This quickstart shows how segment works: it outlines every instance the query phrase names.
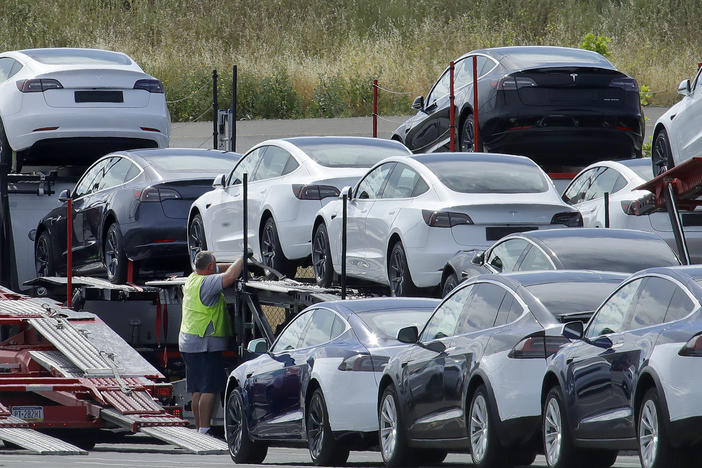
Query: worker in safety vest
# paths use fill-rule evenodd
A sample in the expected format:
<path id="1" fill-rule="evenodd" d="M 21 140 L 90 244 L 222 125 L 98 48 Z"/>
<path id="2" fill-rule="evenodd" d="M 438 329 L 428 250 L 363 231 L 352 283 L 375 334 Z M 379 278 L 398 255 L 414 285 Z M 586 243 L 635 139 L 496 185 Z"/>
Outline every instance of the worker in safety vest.
<path id="1" fill-rule="evenodd" d="M 202 433 L 209 433 L 211 418 L 218 393 L 224 390 L 226 378 L 222 361 L 222 351 L 228 350 L 231 333 L 230 320 L 222 290 L 231 286 L 241 273 L 244 261 L 240 259 L 232 264 L 217 264 L 214 255 L 208 251 L 201 251 L 194 257 L 195 271 L 188 277 L 183 287 L 182 317 L 179 338 L 179 349 L 185 362 L 187 391 L 192 393 L 192 408 L 197 429 Z M 225 271 L 218 274 L 218 269 Z"/>

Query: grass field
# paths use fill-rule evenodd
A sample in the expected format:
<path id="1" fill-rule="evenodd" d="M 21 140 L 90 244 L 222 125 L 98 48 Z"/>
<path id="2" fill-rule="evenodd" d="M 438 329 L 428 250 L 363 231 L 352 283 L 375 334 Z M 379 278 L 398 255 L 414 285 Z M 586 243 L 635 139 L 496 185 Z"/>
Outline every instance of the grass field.
<path id="1" fill-rule="evenodd" d="M 220 70 L 220 98 L 224 104 L 231 101 L 231 65 L 239 65 L 239 92 L 238 115 L 242 118 L 289 118 L 315 116 L 354 116 L 371 114 L 371 81 L 376 77 L 382 86 L 409 94 L 380 93 L 380 114 L 408 113 L 412 98 L 425 92 L 449 61 L 474 48 L 532 44 L 578 46 L 587 33 L 608 36 L 612 63 L 652 90 L 651 104 L 669 105 L 675 102 L 677 83 L 694 74 L 698 62 L 702 62 L 702 2 L 695 0 L 411 0 L 0 0 L 0 50 L 40 47 L 95 47 L 122 51 L 133 57 L 145 71 L 164 81 L 174 121 L 195 119 L 206 111 L 211 101 L 210 77 L 213 68 Z"/>

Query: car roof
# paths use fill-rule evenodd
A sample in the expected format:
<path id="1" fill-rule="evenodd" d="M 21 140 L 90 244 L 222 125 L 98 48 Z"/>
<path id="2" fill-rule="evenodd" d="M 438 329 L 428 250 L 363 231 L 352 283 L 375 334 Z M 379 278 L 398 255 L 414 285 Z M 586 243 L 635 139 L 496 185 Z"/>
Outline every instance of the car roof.
<path id="1" fill-rule="evenodd" d="M 577 270 L 549 270 L 547 271 L 532 271 L 503 273 L 499 275 L 481 275 L 475 278 L 485 277 L 487 279 L 493 279 L 493 276 L 505 278 L 527 287 L 543 284 L 560 283 L 577 283 L 600 282 L 620 282 L 631 275 L 624 273 L 599 271 Z"/>
<path id="2" fill-rule="evenodd" d="M 240 158 L 242 154 L 235 152 L 227 152 L 219 150 L 196 148 L 161 148 L 157 149 L 137 149 L 133 150 L 117 151 L 106 156 L 111 156 L 124 155 L 133 157 L 137 157 L 142 159 L 147 160 L 152 156 L 157 157 L 170 156 L 186 156 L 190 155 L 209 156 L 224 156 L 228 155 L 234 158 Z"/>
<path id="3" fill-rule="evenodd" d="M 332 308 L 346 317 L 351 314 L 360 314 L 379 311 L 402 309 L 433 309 L 441 303 L 440 299 L 424 298 L 394 297 L 385 297 L 381 298 L 375 298 L 348 300 L 331 301 L 316 304 L 310 308 L 324 306 Z"/>
<path id="4" fill-rule="evenodd" d="M 476 53 L 481 53 L 495 58 L 506 68 L 516 70 L 531 69 L 547 67 L 593 67 L 616 70 L 615 66 L 599 53 L 587 50 L 574 48 L 549 46 L 511 46 L 474 50 L 463 57 Z"/>
<path id="5" fill-rule="evenodd" d="M 688 279 L 697 282 L 702 281 L 702 265 L 680 265 L 682 266 L 663 267 L 659 267 L 643 270 L 637 273 L 641 275 L 652 273 L 667 275 L 683 281 Z"/>
<path id="6" fill-rule="evenodd" d="M 304 150 L 304 146 L 323 144 L 338 144 L 343 145 L 360 144 L 366 144 L 370 146 L 380 146 L 397 148 L 406 150 L 409 155 L 412 152 L 404 146 L 401 142 L 394 140 L 379 138 L 351 136 L 303 136 L 301 137 L 294 137 L 282 138 L 274 140 L 269 140 L 261 144 L 272 144 L 278 141 L 284 141 Z"/>
<path id="7" fill-rule="evenodd" d="M 610 228 L 606 229 L 598 228 L 561 228 L 557 229 L 533 230 L 511 235 L 508 237 L 523 237 L 535 240 L 539 240 L 544 244 L 549 246 L 556 243 L 553 241 L 566 239 L 570 241 L 578 242 L 580 240 L 603 239 L 624 239 L 631 240 L 640 239 L 664 242 L 659 236 L 651 232 L 628 229 L 620 229 Z"/>
<path id="8" fill-rule="evenodd" d="M 652 163 L 650 158 L 634 158 L 630 159 L 613 161 L 627 167 L 650 167 Z"/>
<path id="9" fill-rule="evenodd" d="M 417 154 L 410 157 L 423 164 L 434 162 L 468 161 L 471 162 L 506 162 L 531 166 L 537 166 L 530 158 L 522 156 L 494 153 L 482 153 L 478 152 L 474 153 L 445 152 L 441 153 Z"/>

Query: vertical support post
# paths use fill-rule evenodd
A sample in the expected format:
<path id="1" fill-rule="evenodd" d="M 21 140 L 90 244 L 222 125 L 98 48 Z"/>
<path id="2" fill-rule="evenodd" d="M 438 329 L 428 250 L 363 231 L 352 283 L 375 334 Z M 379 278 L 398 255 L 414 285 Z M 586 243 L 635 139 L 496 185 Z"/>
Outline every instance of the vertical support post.
<path id="1" fill-rule="evenodd" d="M 247 264 L 248 260 L 247 256 L 248 252 L 248 174 L 244 172 L 243 177 L 243 220 L 242 224 L 243 230 L 243 262 L 241 278 L 244 285 L 247 281 L 248 277 L 248 266 Z"/>
<path id="2" fill-rule="evenodd" d="M 341 298 L 342 300 L 346 299 L 346 265 L 347 243 L 347 211 L 348 197 L 347 193 L 344 192 L 342 202 L 342 235 L 341 258 Z"/>
<path id="3" fill-rule="evenodd" d="M 72 213 L 73 215 L 72 199 L 68 197 L 67 204 L 67 305 L 70 309 L 72 306 L 72 246 L 73 226 Z"/>
<path id="4" fill-rule="evenodd" d="M 478 85 L 477 62 L 477 56 L 473 56 L 473 145 L 474 151 L 478 151 L 479 145 L 479 138 L 478 101 Z"/>
<path id="5" fill-rule="evenodd" d="M 218 137 L 217 131 L 218 117 L 218 105 L 217 86 L 218 76 L 217 71 L 215 68 L 212 73 L 212 86 L 213 84 L 212 93 L 213 102 L 212 100 L 213 120 L 213 149 L 217 149 L 218 147 L 217 141 Z"/>
<path id="6" fill-rule="evenodd" d="M 372 116 L 373 120 L 373 138 L 377 138 L 377 128 L 378 106 L 378 79 L 373 80 L 373 112 Z"/>
<path id="7" fill-rule="evenodd" d="M 685 265 L 690 265 L 691 261 L 683 229 L 680 215 L 675 198 L 674 179 L 670 180 L 666 179 L 665 181 L 666 187 L 664 193 L 666 206 L 672 226 L 677 248 L 681 262 Z"/>
<path id="8" fill-rule="evenodd" d="M 134 263 L 130 258 L 128 261 L 127 282 L 128 283 L 134 283 Z"/>
<path id="9" fill-rule="evenodd" d="M 610 207 L 609 199 L 610 201 L 610 196 L 609 192 L 605 192 L 604 195 L 604 227 L 609 229 L 610 225 Z"/>
<path id="10" fill-rule="evenodd" d="M 456 128 L 455 123 L 455 107 L 454 103 L 455 99 L 454 92 L 454 78 L 455 64 L 451 60 L 449 69 L 450 73 L 450 79 L 449 102 L 449 121 L 450 143 L 450 152 L 455 152 L 455 133 Z"/>
<path id="11" fill-rule="evenodd" d="M 238 72 L 237 65 L 233 65 L 232 92 L 232 112 L 230 124 L 230 145 L 231 151 L 236 152 L 236 131 L 237 109 L 237 92 Z"/>
<path id="12" fill-rule="evenodd" d="M 0 284 L 14 290 L 18 290 L 14 244 L 12 230 L 11 216 L 9 204 L 8 183 L 8 174 L 11 170 L 11 161 L 5 161 L 0 158 Z"/>
<path id="13" fill-rule="evenodd" d="M 698 69 L 702 68 L 702 62 L 698 62 Z"/>

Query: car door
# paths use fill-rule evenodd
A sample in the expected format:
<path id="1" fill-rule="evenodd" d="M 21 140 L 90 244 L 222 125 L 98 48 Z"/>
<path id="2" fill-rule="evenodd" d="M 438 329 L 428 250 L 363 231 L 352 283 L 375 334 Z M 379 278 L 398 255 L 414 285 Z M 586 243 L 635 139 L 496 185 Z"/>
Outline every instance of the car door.
<path id="1" fill-rule="evenodd" d="M 472 284 L 455 289 L 452 293 L 437 309 L 424 328 L 417 344 L 409 355 L 407 362 L 402 364 L 402 383 L 410 400 L 409 428 L 410 437 L 423 439 L 434 438 L 445 438 L 444 432 L 447 424 L 453 421 L 454 417 L 447 405 L 445 373 L 446 359 L 451 351 L 455 329 L 459 316 L 470 305 Z"/>
<path id="2" fill-rule="evenodd" d="M 678 164 L 683 161 L 702 154 L 702 133 L 699 128 L 702 128 L 702 88 L 700 75 L 702 74 L 702 69 L 700 69 L 691 86 L 690 94 L 684 97 L 681 102 L 679 111 L 674 117 L 671 123 L 672 130 L 671 137 L 676 139 L 679 152 L 675 159 Z"/>
<path id="3" fill-rule="evenodd" d="M 418 111 L 418 122 L 408 132 L 405 138 L 406 145 L 415 153 L 428 152 L 432 151 L 432 148 L 448 137 L 449 117 L 449 98 L 450 76 L 448 68 L 436 82 L 427 96 L 424 102 L 424 108 Z"/>
<path id="4" fill-rule="evenodd" d="M 104 170 L 111 158 L 106 158 L 98 161 L 86 171 L 74 189 L 72 194 L 73 216 L 73 257 L 74 267 L 79 267 L 87 264 L 91 262 L 91 257 L 94 257 L 97 246 L 97 234 L 94 220 L 90 218 L 89 210 L 92 200 L 91 195 L 98 190 L 99 184 L 104 175 Z"/>
<path id="5" fill-rule="evenodd" d="M 367 247 L 366 258 L 369 265 L 368 272 L 368 279 L 374 281 L 382 283 L 388 279 L 387 272 L 387 251 L 389 239 L 395 222 L 402 209 L 411 208 L 415 198 L 428 190 L 428 185 L 415 170 L 404 164 L 398 162 L 394 167 L 380 196 L 370 207 L 366 220 L 365 227 Z"/>

